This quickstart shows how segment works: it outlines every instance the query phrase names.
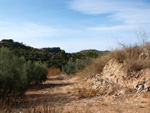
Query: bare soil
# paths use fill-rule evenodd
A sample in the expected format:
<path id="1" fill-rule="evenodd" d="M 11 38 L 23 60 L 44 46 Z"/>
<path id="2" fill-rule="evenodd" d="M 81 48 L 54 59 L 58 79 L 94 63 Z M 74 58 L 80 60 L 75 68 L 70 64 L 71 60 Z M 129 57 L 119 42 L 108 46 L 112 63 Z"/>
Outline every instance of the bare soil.
<path id="1" fill-rule="evenodd" d="M 150 113 L 150 94 L 141 93 L 139 94 L 133 94 L 131 93 L 118 96 L 98 96 L 90 98 L 79 98 L 77 88 L 81 86 L 82 84 L 78 77 L 68 77 L 64 75 L 58 75 L 56 76 L 49 76 L 47 81 L 41 85 L 32 88 L 27 91 L 25 95 L 26 97 L 26 101 L 29 105 L 25 107 L 28 107 L 36 109 L 45 109 L 45 112 L 48 108 L 50 110 L 46 112 L 63 113 Z"/>

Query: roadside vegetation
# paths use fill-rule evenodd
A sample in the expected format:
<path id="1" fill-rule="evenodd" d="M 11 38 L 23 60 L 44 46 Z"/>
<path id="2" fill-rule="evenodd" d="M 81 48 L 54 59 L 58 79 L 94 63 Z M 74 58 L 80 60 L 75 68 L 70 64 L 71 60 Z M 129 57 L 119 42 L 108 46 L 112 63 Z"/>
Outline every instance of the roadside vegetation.
<path id="1" fill-rule="evenodd" d="M 129 73 L 141 71 L 142 69 L 146 69 L 150 68 L 150 42 L 146 41 L 147 40 L 142 39 L 142 43 L 140 44 L 128 45 L 122 44 L 120 43 L 121 48 L 119 49 L 112 50 L 111 52 L 107 52 L 106 54 L 100 55 L 95 59 L 92 60 L 90 65 L 86 66 L 83 70 L 78 73 L 78 75 L 85 77 L 85 76 L 99 74 L 103 71 L 103 67 L 112 59 L 116 60 L 118 63 L 122 63 L 123 65 L 123 66 L 128 74 L 129 75 L 131 74 Z"/>
<path id="2" fill-rule="evenodd" d="M 128 46 L 122 46 L 124 47 L 120 50 L 116 50 L 112 52 L 112 58 L 117 60 L 119 63 L 123 63 L 124 64 L 124 68 L 125 66 L 128 73 L 133 72 L 137 72 L 143 69 L 150 68 L 150 42 L 146 42 L 142 45 L 138 45 Z"/>
<path id="3" fill-rule="evenodd" d="M 90 60 L 86 59 L 88 60 L 82 60 L 78 59 L 72 60 L 74 59 L 70 59 L 67 64 L 62 67 L 62 72 L 65 72 L 67 74 L 74 74 L 80 70 L 81 70 L 90 63 Z"/>
<path id="4" fill-rule="evenodd" d="M 3 97 L 14 95 L 17 95 L 24 94 L 24 93 L 30 86 L 30 84 L 37 84 L 41 83 L 47 79 L 47 68 L 46 64 L 40 62 L 36 62 L 26 61 L 24 57 L 23 56 L 21 57 L 16 56 L 15 54 L 8 49 L 3 47 L 1 48 L 0 49 L 0 96 Z"/>
<path id="5" fill-rule="evenodd" d="M 99 55 L 96 59 L 92 59 L 90 64 L 86 66 L 85 67 L 85 68 L 77 73 L 77 75 L 78 75 L 82 78 L 89 76 L 94 77 L 94 75 L 102 72 L 103 71 L 103 67 L 107 64 L 105 63 L 109 63 L 108 62 L 111 58 L 111 52 L 108 52 L 102 55 Z"/>
<path id="6" fill-rule="evenodd" d="M 92 61 L 90 65 L 86 66 L 83 70 L 78 72 L 77 75 L 78 75 L 85 80 L 90 80 L 92 77 L 93 81 L 90 83 L 87 84 L 92 84 L 91 87 L 89 86 L 85 88 L 86 87 L 80 87 L 79 90 L 80 90 L 78 94 L 80 98 L 84 98 L 92 96 L 93 93 L 89 93 L 92 89 L 92 92 L 97 92 L 97 89 L 99 89 L 98 93 L 99 95 L 104 94 L 106 94 L 112 91 L 113 93 L 111 94 L 117 94 L 118 91 L 120 91 L 120 89 L 125 91 L 125 94 L 136 94 L 137 89 L 131 88 L 134 86 L 124 88 L 124 89 L 117 84 L 118 82 L 115 81 L 118 79 L 114 79 L 114 81 L 108 80 L 108 77 L 105 82 L 104 80 L 105 79 L 97 79 L 97 76 L 101 77 L 101 76 L 105 75 L 104 65 L 108 69 L 106 65 L 109 64 L 111 65 L 109 61 L 117 62 L 122 68 L 125 76 L 122 77 L 126 78 L 123 80 L 129 81 L 132 79 L 133 79 L 135 83 L 137 80 L 137 84 L 131 84 L 136 86 L 138 83 L 139 85 L 142 80 L 146 83 L 147 81 L 147 85 L 146 88 L 149 87 L 149 78 L 145 78 L 145 77 L 149 75 L 142 75 L 145 70 L 149 71 L 150 67 L 150 42 L 142 38 L 142 43 L 138 44 L 129 45 L 121 44 L 120 42 L 121 47 L 120 49 L 116 49 L 106 54 L 100 56 Z M 115 75 L 112 71 L 112 74 L 110 71 L 110 76 L 106 76 L 111 78 L 113 75 L 119 77 L 119 75 Z M 93 88 L 97 81 L 100 85 L 101 86 L 95 86 L 97 88 L 93 89 Z M 105 84 L 103 86 L 103 81 L 104 81 L 108 87 L 104 90 L 101 89 L 105 88 Z M 142 91 L 148 91 L 143 88 Z M 145 94 L 148 95 L 150 94 L 146 92 Z M 141 81 L 142 76 L 143 78 Z M 112 86 L 110 85 L 111 83 L 112 85 Z M 114 85 L 114 84 L 116 84 L 118 85 Z"/>

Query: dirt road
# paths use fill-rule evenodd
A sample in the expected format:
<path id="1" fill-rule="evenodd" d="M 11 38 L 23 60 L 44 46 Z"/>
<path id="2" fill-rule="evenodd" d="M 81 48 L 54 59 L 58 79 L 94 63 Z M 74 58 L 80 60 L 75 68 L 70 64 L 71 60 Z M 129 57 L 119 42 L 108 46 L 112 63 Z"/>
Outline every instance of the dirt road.
<path id="1" fill-rule="evenodd" d="M 37 109 L 45 109 L 45 112 L 48 108 L 50 112 L 59 113 L 63 112 L 64 113 L 150 113 L 150 99 L 148 98 L 140 98 L 140 96 L 131 94 L 118 97 L 112 97 L 114 96 L 107 97 L 103 96 L 98 96 L 91 98 L 89 98 L 79 99 L 77 95 L 78 92 L 77 92 L 76 88 L 80 86 L 81 84 L 78 78 L 76 77 L 68 77 L 61 75 L 57 75 L 59 76 L 54 76 L 48 77 L 48 80 L 44 83 L 43 84 L 33 88 L 26 92 L 26 96 L 27 100 L 31 102 L 31 106 L 30 107 Z"/>

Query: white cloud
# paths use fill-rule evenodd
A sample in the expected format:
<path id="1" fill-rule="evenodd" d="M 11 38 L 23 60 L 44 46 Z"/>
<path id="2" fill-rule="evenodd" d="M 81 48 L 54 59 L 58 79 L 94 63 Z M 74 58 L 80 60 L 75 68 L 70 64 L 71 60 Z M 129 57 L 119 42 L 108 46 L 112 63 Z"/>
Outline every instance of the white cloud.
<path id="1" fill-rule="evenodd" d="M 127 24 L 136 24 L 140 25 L 149 23 L 150 25 L 150 3 L 145 1 L 146 0 L 125 0 L 127 1 L 123 0 L 73 0 L 68 3 L 69 4 L 69 8 L 74 10 L 79 11 L 86 14 L 110 14 L 110 17 L 112 17 L 112 19 L 118 20 L 123 22 Z"/>
<path id="2" fill-rule="evenodd" d="M 70 36 L 73 34 L 75 35 L 79 33 L 79 34 L 83 32 L 82 30 L 75 29 L 71 29 L 63 27 L 61 28 L 51 27 L 47 25 L 41 25 L 33 23 L 28 23 L 22 22 L 24 23 L 19 22 L 1 21 L 0 22 L 0 40 L 5 39 L 13 39 L 15 41 L 22 42 L 30 46 L 38 48 L 47 47 L 67 47 L 63 44 L 68 44 L 63 41 L 66 40 L 72 40 Z M 65 48 L 66 51 L 69 48 Z"/>
<path id="3" fill-rule="evenodd" d="M 26 38 L 45 37 L 58 35 L 56 33 L 56 29 L 52 27 L 40 25 L 31 23 L 16 23 L 4 21 L 0 21 L 0 38 L 14 38 L 19 39 Z"/>
<path id="4" fill-rule="evenodd" d="M 60 37 L 64 35 L 70 34 L 74 33 L 73 34 L 84 32 L 81 30 L 65 28 L 64 27 L 62 28 L 51 27 L 49 26 L 36 24 L 34 23 L 25 23 L 4 21 L 0 21 L 0 39 L 9 38 L 21 39 L 38 38 L 47 38 L 47 37 L 49 38 Z"/>
<path id="5" fill-rule="evenodd" d="M 118 30 L 116 31 L 121 30 L 135 30 L 135 26 L 125 25 L 119 25 L 121 26 L 117 26 L 103 27 L 94 27 L 88 28 L 88 30 L 99 31 L 113 31 Z"/>
<path id="6" fill-rule="evenodd" d="M 121 20 L 125 22 L 123 23 L 132 24 L 142 24 L 140 25 L 145 24 L 150 24 L 150 9 L 130 9 L 129 11 L 119 12 L 117 12 L 117 13 L 113 15 L 116 20 Z"/>
<path id="7" fill-rule="evenodd" d="M 131 1 L 127 0 L 126 1 L 120 0 L 73 0 L 69 2 L 69 8 L 79 11 L 89 14 L 100 14 L 113 12 L 117 11 L 121 11 L 130 9 L 135 8 L 148 8 L 149 6 L 150 5 L 145 5 L 145 3 L 138 0 L 129 0 Z"/>

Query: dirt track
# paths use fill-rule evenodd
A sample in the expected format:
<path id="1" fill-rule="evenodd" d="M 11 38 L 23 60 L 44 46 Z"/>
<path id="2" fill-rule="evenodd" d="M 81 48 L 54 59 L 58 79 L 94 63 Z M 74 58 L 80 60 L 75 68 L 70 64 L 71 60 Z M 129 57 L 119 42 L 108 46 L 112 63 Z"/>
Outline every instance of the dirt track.
<path id="1" fill-rule="evenodd" d="M 29 99 L 32 103 L 36 103 L 33 106 L 37 108 L 41 106 L 41 104 L 54 108 L 56 113 L 58 112 L 71 113 L 150 113 L 150 99 L 148 98 L 141 98 L 140 96 L 131 94 L 118 97 L 103 97 L 99 96 L 92 98 L 88 98 L 80 99 L 78 98 L 76 88 L 81 84 L 76 76 L 71 78 L 58 75 L 60 76 L 53 76 L 49 77 L 47 81 L 42 85 L 39 85 L 38 87 L 31 89 L 30 90 L 26 92 L 26 97 L 28 101 Z"/>

